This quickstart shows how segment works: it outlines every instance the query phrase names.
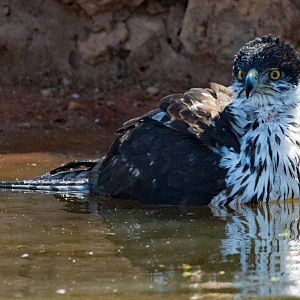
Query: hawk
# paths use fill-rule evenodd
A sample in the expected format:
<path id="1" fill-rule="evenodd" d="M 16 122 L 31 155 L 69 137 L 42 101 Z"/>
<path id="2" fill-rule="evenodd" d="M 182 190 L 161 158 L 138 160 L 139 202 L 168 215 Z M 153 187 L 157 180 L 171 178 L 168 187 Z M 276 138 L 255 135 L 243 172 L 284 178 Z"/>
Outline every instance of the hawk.
<path id="1" fill-rule="evenodd" d="M 208 88 L 193 88 L 182 94 L 173 94 L 162 99 L 158 108 L 138 118 L 128 121 L 117 131 L 118 135 L 105 157 L 99 161 L 89 162 L 72 162 L 36 179 L 19 182 L 1 183 L 2 188 L 90 192 L 96 194 L 124 199 L 132 199 L 144 203 L 199 205 L 225 205 L 231 203 L 267 202 L 271 200 L 283 200 L 300 197 L 300 103 L 299 84 L 300 60 L 296 51 L 287 43 L 279 38 L 268 35 L 250 41 L 239 50 L 234 59 L 233 66 L 232 87 L 228 88 L 214 83 Z"/>

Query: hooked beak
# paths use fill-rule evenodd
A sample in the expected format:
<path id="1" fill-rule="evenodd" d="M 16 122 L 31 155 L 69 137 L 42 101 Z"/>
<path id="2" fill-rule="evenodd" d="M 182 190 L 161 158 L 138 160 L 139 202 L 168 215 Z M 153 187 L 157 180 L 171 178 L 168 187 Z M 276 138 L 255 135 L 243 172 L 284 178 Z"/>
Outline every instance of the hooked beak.
<path id="1" fill-rule="evenodd" d="M 259 79 L 258 73 L 256 69 L 251 69 L 247 74 L 245 82 L 245 86 L 246 96 L 248 100 L 251 91 L 256 89 L 256 88 L 258 84 L 258 77 Z"/>

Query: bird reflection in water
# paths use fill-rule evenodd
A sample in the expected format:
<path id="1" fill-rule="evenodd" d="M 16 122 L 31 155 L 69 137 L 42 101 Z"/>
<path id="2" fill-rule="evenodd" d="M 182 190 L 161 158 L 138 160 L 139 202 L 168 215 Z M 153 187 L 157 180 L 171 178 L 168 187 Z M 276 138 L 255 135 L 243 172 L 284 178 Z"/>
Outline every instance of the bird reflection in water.
<path id="1" fill-rule="evenodd" d="M 255 206 L 242 206 L 235 208 L 210 208 L 206 207 L 187 209 L 182 209 L 178 207 L 152 208 L 138 208 L 114 206 L 94 199 L 84 201 L 86 212 L 96 212 L 103 218 L 108 228 L 115 234 L 110 237 L 119 248 L 118 254 L 127 258 L 135 265 L 142 268 L 148 272 L 155 290 L 164 292 L 189 286 L 197 290 L 211 290 L 222 289 L 222 292 L 231 293 L 252 294 L 264 296 L 275 295 L 298 296 L 300 292 L 300 254 L 299 231 L 300 201 L 277 202 Z M 183 277 L 182 264 L 189 265 L 200 274 L 196 285 L 194 276 L 192 284 L 188 285 L 190 279 Z M 66 201 L 66 209 L 74 211 L 75 202 Z"/>
<path id="2" fill-rule="evenodd" d="M 288 201 L 286 202 L 277 202 L 251 207 L 243 206 L 231 211 L 225 208 L 220 210 L 214 209 L 213 214 L 226 220 L 225 231 L 226 238 L 221 239 L 220 250 L 223 260 L 230 263 L 233 259 L 238 262 L 239 267 L 236 271 L 236 279 L 233 284 L 243 290 L 246 293 L 253 293 L 263 295 L 278 295 L 282 294 L 299 296 L 300 292 L 300 252 L 299 231 L 300 201 Z"/>

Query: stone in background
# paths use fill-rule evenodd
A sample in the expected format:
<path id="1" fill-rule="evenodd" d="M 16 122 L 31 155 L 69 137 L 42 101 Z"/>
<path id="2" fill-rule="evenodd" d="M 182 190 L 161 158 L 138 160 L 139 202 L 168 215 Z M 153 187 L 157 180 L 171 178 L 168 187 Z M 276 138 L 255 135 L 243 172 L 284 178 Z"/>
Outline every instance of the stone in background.
<path id="1" fill-rule="evenodd" d="M 190 0 L 162 0 L 29 0 L 25 1 L 13 0 L 0 0 L 0 62 L 1 80 L 8 80 L 18 83 L 30 83 L 47 87 L 60 82 L 61 78 L 67 77 L 73 80 L 101 88 L 126 87 L 138 84 L 144 87 L 160 84 L 162 86 L 174 86 L 174 91 L 180 87 L 199 86 L 207 85 L 209 81 L 215 81 L 229 85 L 233 55 L 245 42 L 257 36 L 269 33 L 282 36 L 290 40 L 296 47 L 300 47 L 300 37 L 298 30 L 300 23 L 300 0 L 294 0 L 238 0 L 212 0 L 208 1 Z"/>

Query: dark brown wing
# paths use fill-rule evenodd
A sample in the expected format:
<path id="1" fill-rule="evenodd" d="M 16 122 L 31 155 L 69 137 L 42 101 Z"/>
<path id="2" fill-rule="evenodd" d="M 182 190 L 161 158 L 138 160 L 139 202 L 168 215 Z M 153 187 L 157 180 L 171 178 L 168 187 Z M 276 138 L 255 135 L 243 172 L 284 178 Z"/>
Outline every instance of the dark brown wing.
<path id="1" fill-rule="evenodd" d="M 114 142 L 106 158 L 93 169 L 90 174 L 90 186 L 93 193 L 127 199 L 136 200 L 143 203 L 160 204 L 188 204 L 205 205 L 209 203 L 211 199 L 225 188 L 225 182 L 226 170 L 220 167 L 220 155 L 211 150 L 200 141 L 185 135 L 180 132 L 152 121 L 144 121 L 135 127 L 123 132 Z"/>
<path id="2" fill-rule="evenodd" d="M 234 121 L 228 107 L 231 102 L 231 88 L 215 83 L 211 83 L 210 88 L 193 88 L 184 93 L 174 94 L 164 97 L 160 103 L 160 108 L 151 111 L 140 117 L 128 121 L 116 132 L 121 133 L 127 130 L 135 127 L 141 122 L 145 122 L 150 119 L 156 121 L 162 125 L 173 129 L 182 133 L 200 140 L 209 147 L 214 147 L 218 148 L 222 146 L 232 147 L 236 150 L 240 149 L 236 134 L 231 126 Z"/>
<path id="3" fill-rule="evenodd" d="M 98 164 L 91 172 L 90 181 L 92 192 L 103 195 L 129 199 L 134 199 L 144 203 L 193 204 L 203 205 L 209 203 L 211 199 L 225 188 L 225 182 L 226 170 L 220 167 L 221 156 L 215 148 L 226 146 L 238 148 L 237 138 L 230 124 L 231 116 L 228 107 L 230 100 L 230 89 L 213 83 L 209 89 L 192 89 L 183 94 L 170 95 L 161 100 L 160 107 L 138 118 L 128 121 L 118 131 L 119 135 L 112 145 L 110 150 L 102 162 Z"/>

